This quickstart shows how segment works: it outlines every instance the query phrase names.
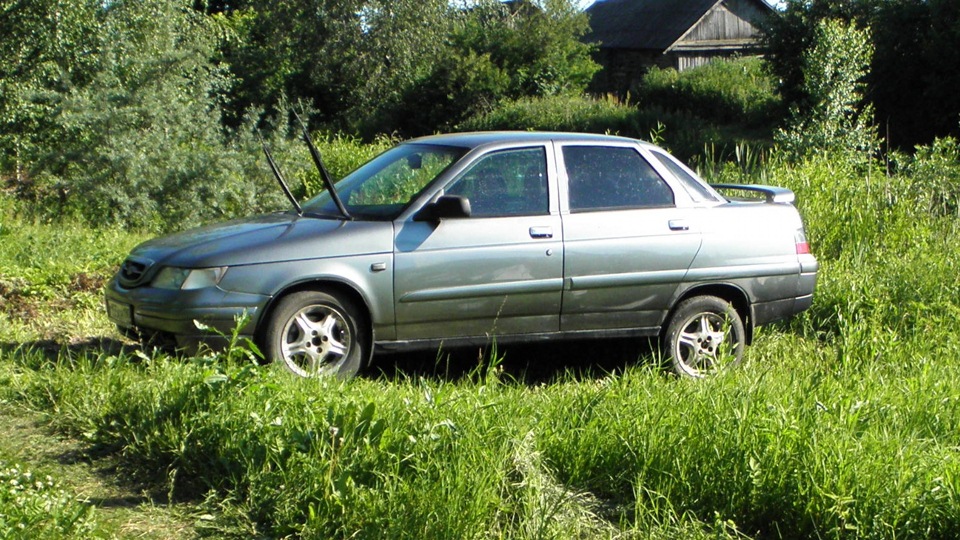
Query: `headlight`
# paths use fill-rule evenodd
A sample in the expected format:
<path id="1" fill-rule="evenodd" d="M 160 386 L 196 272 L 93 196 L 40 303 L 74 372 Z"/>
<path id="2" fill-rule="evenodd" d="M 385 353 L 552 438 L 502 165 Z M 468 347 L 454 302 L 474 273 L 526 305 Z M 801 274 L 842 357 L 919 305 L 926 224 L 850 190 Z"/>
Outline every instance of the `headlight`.
<path id="1" fill-rule="evenodd" d="M 179 289 L 184 290 L 197 289 L 216 286 L 226 273 L 228 267 L 220 267 L 196 269 L 190 269 L 171 267 L 164 267 L 158 273 L 151 283 L 153 287 L 164 289 Z"/>

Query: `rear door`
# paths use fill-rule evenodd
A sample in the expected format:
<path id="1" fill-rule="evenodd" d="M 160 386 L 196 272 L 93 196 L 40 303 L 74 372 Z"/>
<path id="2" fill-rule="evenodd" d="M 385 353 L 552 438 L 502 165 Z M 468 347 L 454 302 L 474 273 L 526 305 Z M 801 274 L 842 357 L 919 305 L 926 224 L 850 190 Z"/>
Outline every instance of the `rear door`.
<path id="1" fill-rule="evenodd" d="M 590 145 L 564 144 L 557 150 L 559 166 L 566 180 L 561 195 L 565 254 L 561 328 L 565 331 L 620 329 L 656 329 L 661 323 L 679 286 L 702 243 L 693 208 L 677 206 L 678 195 L 649 162 L 638 146 L 627 144 Z"/>
<path id="2" fill-rule="evenodd" d="M 562 230 L 554 181 L 548 183 L 548 170 L 556 170 L 548 148 L 544 144 L 489 152 L 479 157 L 444 189 L 444 194 L 468 197 L 473 212 L 470 217 L 431 222 L 405 221 L 396 233 L 395 282 L 397 338 L 401 340 L 457 338 L 520 333 L 553 332 L 558 331 L 563 269 Z"/>

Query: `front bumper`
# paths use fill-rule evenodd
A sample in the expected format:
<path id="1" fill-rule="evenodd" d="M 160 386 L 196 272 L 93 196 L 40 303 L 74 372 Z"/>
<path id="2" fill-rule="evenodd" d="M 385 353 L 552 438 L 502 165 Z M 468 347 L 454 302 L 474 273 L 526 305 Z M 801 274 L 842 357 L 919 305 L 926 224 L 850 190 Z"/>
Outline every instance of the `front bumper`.
<path id="1" fill-rule="evenodd" d="M 269 300 L 269 296 L 228 291 L 215 287 L 192 290 L 176 290 L 160 289 L 148 286 L 124 289 L 115 277 L 106 287 L 105 298 L 107 314 L 110 320 L 127 333 L 134 332 L 150 335 L 165 334 L 175 338 L 178 347 L 193 351 L 201 342 L 215 344 L 232 335 L 239 322 L 244 321 L 237 334 L 246 337 L 252 337 L 264 308 Z M 198 322 L 209 328 L 204 330 L 197 326 Z"/>

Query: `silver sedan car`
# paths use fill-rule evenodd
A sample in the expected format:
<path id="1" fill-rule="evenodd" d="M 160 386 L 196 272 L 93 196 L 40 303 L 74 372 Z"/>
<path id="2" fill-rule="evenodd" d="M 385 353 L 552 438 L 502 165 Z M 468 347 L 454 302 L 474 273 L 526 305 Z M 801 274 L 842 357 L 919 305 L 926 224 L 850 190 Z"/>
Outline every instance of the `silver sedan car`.
<path id="1" fill-rule="evenodd" d="M 105 291 L 108 317 L 130 335 L 171 337 L 187 350 L 218 337 L 209 328 L 228 335 L 243 313 L 241 334 L 255 341 L 265 357 L 304 377 L 325 374 L 350 377 L 367 364 L 375 352 L 549 339 L 641 336 L 658 338 L 673 370 L 685 376 L 705 376 L 739 360 L 756 326 L 793 316 L 811 306 L 818 268 L 789 190 L 766 186 L 710 186 L 661 147 L 622 137 L 563 133 L 493 132 L 440 135 L 406 141 L 378 156 L 301 205 L 291 198 L 294 209 L 199 228 L 147 241 L 133 250 Z M 319 154 L 310 146 L 323 174 Z"/>

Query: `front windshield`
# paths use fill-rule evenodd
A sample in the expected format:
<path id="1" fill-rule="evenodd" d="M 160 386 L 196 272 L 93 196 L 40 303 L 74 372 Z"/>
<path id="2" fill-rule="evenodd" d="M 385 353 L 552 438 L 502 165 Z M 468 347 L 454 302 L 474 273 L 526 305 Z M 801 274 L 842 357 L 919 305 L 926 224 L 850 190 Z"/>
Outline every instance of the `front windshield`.
<path id="1" fill-rule="evenodd" d="M 403 144 L 388 150 L 346 176 L 335 184 L 338 193 L 351 216 L 362 219 L 393 219 L 440 174 L 466 152 L 464 148 L 416 144 Z M 328 191 L 324 191 L 302 205 L 304 213 L 339 215 L 339 212 Z"/>

